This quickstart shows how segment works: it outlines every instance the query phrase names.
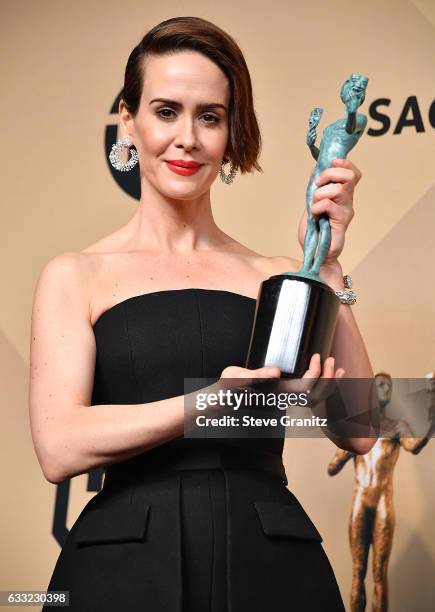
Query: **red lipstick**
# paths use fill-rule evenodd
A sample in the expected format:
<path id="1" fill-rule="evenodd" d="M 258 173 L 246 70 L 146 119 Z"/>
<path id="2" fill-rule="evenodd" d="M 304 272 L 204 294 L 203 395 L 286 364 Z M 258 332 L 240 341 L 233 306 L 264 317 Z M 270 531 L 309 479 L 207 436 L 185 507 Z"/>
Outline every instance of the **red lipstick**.
<path id="1" fill-rule="evenodd" d="M 201 167 L 202 165 L 197 162 L 193 161 L 179 160 L 171 160 L 165 162 L 168 168 L 174 172 L 181 175 L 188 176 L 195 174 Z"/>

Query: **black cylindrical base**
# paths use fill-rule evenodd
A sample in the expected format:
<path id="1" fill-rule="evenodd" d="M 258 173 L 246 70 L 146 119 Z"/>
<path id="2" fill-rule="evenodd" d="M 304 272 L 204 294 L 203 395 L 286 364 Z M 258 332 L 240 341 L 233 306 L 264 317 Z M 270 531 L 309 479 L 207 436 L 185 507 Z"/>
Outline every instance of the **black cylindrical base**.
<path id="1" fill-rule="evenodd" d="M 307 370 L 313 353 L 320 353 L 322 364 L 330 352 L 340 303 L 339 299 L 328 285 L 297 275 L 283 274 L 273 276 L 262 282 L 256 306 L 247 359 L 245 367 L 252 369 L 268 366 L 279 367 L 283 378 L 300 378 Z"/>

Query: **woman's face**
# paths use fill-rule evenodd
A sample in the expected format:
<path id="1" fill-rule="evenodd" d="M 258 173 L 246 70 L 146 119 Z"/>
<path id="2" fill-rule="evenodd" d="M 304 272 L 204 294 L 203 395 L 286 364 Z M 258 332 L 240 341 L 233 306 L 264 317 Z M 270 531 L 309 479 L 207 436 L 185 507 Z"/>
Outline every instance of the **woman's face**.
<path id="1" fill-rule="evenodd" d="M 159 191 L 168 197 L 182 200 L 196 198 L 208 190 L 218 174 L 226 148 L 228 137 L 228 121 L 227 117 L 230 92 L 228 79 L 218 66 L 207 57 L 195 51 L 185 50 L 172 54 L 148 57 L 145 64 L 143 90 L 139 110 L 134 118 L 127 112 L 121 99 L 120 116 L 126 133 L 130 135 L 138 153 L 141 176 Z M 167 163 L 171 161 L 177 160 L 198 162 L 201 166 L 194 173 L 183 173 Z"/>

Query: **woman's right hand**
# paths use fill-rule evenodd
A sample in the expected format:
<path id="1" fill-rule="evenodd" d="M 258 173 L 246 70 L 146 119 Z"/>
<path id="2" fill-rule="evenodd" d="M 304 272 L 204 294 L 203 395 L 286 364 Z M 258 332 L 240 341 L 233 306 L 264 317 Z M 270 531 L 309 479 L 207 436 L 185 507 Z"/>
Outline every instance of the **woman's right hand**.
<path id="1" fill-rule="evenodd" d="M 326 358 L 322 370 L 320 357 L 319 353 L 314 353 L 311 358 L 308 369 L 301 378 L 306 379 L 317 379 L 322 373 L 322 378 L 341 378 L 344 373 L 344 368 L 335 369 L 335 361 L 333 357 Z M 222 372 L 220 378 L 253 378 L 281 378 L 281 371 L 279 367 L 270 366 L 266 366 L 255 369 L 250 369 L 237 366 L 227 366 Z"/>
<path id="2" fill-rule="evenodd" d="M 220 377 L 221 379 L 226 378 L 235 379 L 242 378 L 246 379 L 247 378 L 251 379 L 258 378 L 279 378 L 281 374 L 280 368 L 276 367 L 268 366 L 262 367 L 255 369 L 250 369 L 242 367 L 236 366 L 227 366 L 222 372 Z"/>
<path id="3" fill-rule="evenodd" d="M 237 366 L 228 366 L 221 372 L 220 381 L 227 379 L 244 379 L 245 383 L 239 383 L 229 384 L 226 388 L 248 386 L 256 379 L 269 379 L 280 378 L 279 389 L 291 392 L 305 392 L 312 389 L 320 377 L 326 385 L 327 380 L 331 382 L 335 379 L 340 379 L 344 374 L 344 368 L 335 369 L 335 361 L 334 357 L 330 356 L 326 358 L 322 367 L 321 361 L 319 353 L 314 353 L 311 358 L 308 369 L 300 379 L 281 379 L 281 371 L 279 367 L 271 366 L 266 366 L 254 369 L 250 369 Z M 228 383 L 221 382 L 224 385 Z"/>
<path id="4" fill-rule="evenodd" d="M 201 390 L 201 394 L 212 394 L 213 396 L 217 393 L 235 390 L 242 390 L 255 384 L 265 383 L 274 379 L 279 379 L 277 385 L 280 391 L 293 392 L 310 392 L 315 385 L 321 373 L 321 378 L 327 381 L 336 378 L 340 378 L 345 371 L 341 368 L 334 370 L 334 360 L 331 356 L 325 360 L 322 373 L 320 355 L 317 353 L 312 356 L 309 367 L 301 379 L 282 379 L 280 367 L 273 366 L 266 366 L 253 369 L 237 366 L 227 366 L 221 373 L 220 377 L 216 382 Z M 207 407 L 207 413 L 212 416 L 219 415 L 222 410 L 222 405 L 214 403 L 210 403 Z M 193 406 L 195 406 L 196 396 L 197 392 L 193 392 L 192 395 L 194 399 Z M 195 409 L 193 412 L 195 417 Z"/>

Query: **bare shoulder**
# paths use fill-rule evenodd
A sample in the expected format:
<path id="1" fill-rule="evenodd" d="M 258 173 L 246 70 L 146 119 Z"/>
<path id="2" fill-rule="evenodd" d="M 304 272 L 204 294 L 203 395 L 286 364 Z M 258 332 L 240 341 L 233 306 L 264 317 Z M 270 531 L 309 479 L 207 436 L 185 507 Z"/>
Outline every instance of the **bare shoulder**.
<path id="1" fill-rule="evenodd" d="M 59 284 L 72 283 L 75 290 L 81 290 L 88 274 L 91 261 L 90 257 L 80 252 L 66 252 L 56 255 L 47 261 L 41 270 L 38 281 L 38 285 L 48 283 Z"/>
<path id="2" fill-rule="evenodd" d="M 299 270 L 302 266 L 302 262 L 294 258 L 287 256 L 272 256 L 267 258 L 268 260 L 268 264 L 273 271 L 272 274 L 280 274 L 284 272 L 295 272 Z"/>
<path id="3" fill-rule="evenodd" d="M 72 273 L 77 273 L 84 265 L 86 257 L 82 252 L 73 252 L 71 251 L 58 254 L 54 256 L 45 263 L 41 273 L 46 272 L 53 273 L 57 271 L 61 273 L 69 272 Z"/>
<path id="4" fill-rule="evenodd" d="M 277 255 L 269 256 L 261 254 L 245 247 L 243 250 L 239 250 L 238 255 L 245 264 L 247 269 L 254 270 L 256 271 L 257 278 L 266 279 L 272 276 L 288 272 L 294 272 L 299 271 L 303 263 L 292 257 Z"/>
<path id="5" fill-rule="evenodd" d="M 255 262 L 263 270 L 266 275 L 278 274 L 287 271 L 298 271 L 302 265 L 303 262 L 291 257 L 278 255 L 274 256 L 267 256 L 259 253 L 234 240 L 232 244 L 235 252 Z"/>
<path id="6" fill-rule="evenodd" d="M 41 309 L 48 313 L 61 304 L 74 304 L 77 310 L 89 318 L 89 300 L 90 280 L 92 276 L 92 269 L 93 261 L 89 256 L 79 252 L 66 252 L 56 255 L 47 261 L 40 271 L 34 291 L 33 316 Z"/>

